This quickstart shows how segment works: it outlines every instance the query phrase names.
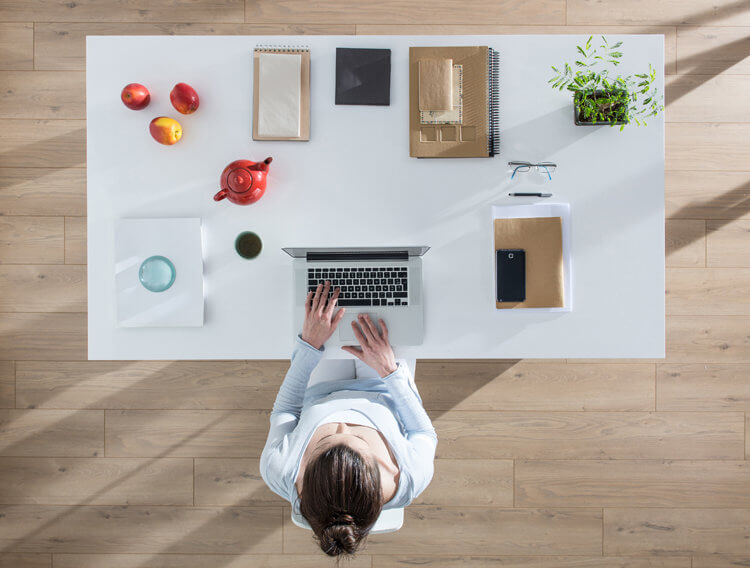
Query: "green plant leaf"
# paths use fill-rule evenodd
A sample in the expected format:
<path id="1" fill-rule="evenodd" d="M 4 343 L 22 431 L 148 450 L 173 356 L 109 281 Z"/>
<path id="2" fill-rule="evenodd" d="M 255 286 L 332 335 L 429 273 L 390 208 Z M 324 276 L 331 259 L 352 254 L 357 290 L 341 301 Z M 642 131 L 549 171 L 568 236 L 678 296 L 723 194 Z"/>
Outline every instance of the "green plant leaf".
<path id="1" fill-rule="evenodd" d="M 587 55 L 585 51 L 580 46 L 576 46 L 577 50 L 585 57 L 587 57 Z"/>

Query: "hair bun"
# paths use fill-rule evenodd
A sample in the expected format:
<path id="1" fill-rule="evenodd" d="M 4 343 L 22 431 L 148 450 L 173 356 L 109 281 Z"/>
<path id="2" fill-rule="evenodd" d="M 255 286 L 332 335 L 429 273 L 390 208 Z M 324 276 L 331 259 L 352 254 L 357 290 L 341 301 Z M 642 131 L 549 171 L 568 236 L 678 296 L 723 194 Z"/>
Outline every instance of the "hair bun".
<path id="1" fill-rule="evenodd" d="M 321 544 L 324 545 L 326 553 L 330 555 L 337 556 L 342 553 L 353 554 L 357 549 L 359 544 L 355 532 L 355 527 L 353 519 L 350 515 L 343 515 L 336 518 L 336 522 L 328 525 L 322 532 Z"/>

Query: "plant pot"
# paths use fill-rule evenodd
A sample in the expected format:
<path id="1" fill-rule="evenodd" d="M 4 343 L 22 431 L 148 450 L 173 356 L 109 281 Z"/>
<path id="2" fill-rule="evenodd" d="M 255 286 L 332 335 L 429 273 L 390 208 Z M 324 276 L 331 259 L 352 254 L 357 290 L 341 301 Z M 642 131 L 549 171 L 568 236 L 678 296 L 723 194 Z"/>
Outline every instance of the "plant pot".
<path id="1" fill-rule="evenodd" d="M 599 126 L 620 125 L 624 125 L 629 124 L 629 120 L 619 120 L 613 123 L 608 121 L 602 121 L 594 122 L 583 120 L 580 116 L 579 108 L 575 100 L 575 94 L 573 103 L 574 102 L 573 106 L 574 114 L 574 121 L 575 125 L 580 126 Z M 604 94 L 606 91 L 596 91 L 595 94 Z"/>

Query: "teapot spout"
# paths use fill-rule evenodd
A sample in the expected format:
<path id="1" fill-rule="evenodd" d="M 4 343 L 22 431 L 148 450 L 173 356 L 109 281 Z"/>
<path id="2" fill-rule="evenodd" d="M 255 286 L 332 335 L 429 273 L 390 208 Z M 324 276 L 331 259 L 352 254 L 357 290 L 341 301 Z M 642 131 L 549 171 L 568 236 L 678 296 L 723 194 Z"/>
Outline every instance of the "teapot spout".
<path id="1" fill-rule="evenodd" d="M 262 171 L 268 171 L 269 167 L 268 167 L 272 161 L 274 159 L 271 157 L 267 157 L 262 164 L 261 164 L 259 169 Z"/>
<path id="2" fill-rule="evenodd" d="M 228 192 L 229 191 L 225 189 L 221 189 L 220 191 L 215 194 L 213 198 L 215 201 L 219 201 L 227 197 Z"/>

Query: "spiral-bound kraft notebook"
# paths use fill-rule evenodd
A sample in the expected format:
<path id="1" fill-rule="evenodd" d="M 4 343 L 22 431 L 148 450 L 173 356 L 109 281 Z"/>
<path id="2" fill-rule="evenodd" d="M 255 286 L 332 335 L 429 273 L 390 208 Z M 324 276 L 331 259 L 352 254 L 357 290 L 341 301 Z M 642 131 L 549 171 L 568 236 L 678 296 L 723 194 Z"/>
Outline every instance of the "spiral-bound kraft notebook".
<path id="1" fill-rule="evenodd" d="M 409 67 L 410 71 L 409 124 L 410 156 L 422 158 L 455 157 L 492 157 L 499 152 L 498 102 L 499 90 L 499 54 L 488 46 L 459 46 L 455 47 L 410 47 Z"/>
<path id="2" fill-rule="evenodd" d="M 310 51 L 305 47 L 260 46 L 255 48 L 253 55 L 253 105 L 252 136 L 254 140 L 286 140 L 307 141 L 310 137 Z"/>

